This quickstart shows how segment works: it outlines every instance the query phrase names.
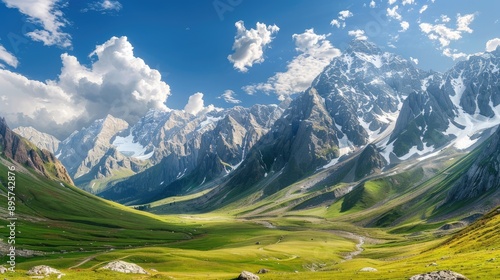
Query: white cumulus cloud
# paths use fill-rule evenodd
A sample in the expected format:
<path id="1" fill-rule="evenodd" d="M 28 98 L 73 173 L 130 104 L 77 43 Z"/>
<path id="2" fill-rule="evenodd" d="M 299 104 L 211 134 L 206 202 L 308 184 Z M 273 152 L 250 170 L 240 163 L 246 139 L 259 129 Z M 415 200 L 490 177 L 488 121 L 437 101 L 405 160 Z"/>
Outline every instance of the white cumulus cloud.
<path id="1" fill-rule="evenodd" d="M 425 23 L 421 23 L 419 26 L 423 33 L 427 34 L 428 38 L 435 41 L 438 41 L 442 49 L 449 46 L 452 41 L 456 41 L 462 38 L 462 33 L 466 32 L 471 33 L 474 31 L 468 26 L 473 22 L 474 18 L 474 14 L 470 14 L 462 16 L 459 14 L 457 14 L 456 28 L 452 28 L 445 25 L 450 21 L 448 17 L 444 15 L 440 16 L 442 23 L 437 24 Z M 452 57 L 451 51 L 447 51 L 444 55 Z"/>
<path id="2" fill-rule="evenodd" d="M 365 35 L 365 31 L 363 30 L 357 29 L 359 30 L 350 30 L 348 33 L 349 36 L 353 36 L 355 39 L 360 40 L 367 40 L 367 36 Z"/>
<path id="3" fill-rule="evenodd" d="M 59 3 L 62 0 L 1 0 L 10 8 L 15 8 L 28 17 L 30 21 L 43 27 L 43 29 L 38 29 L 27 33 L 26 35 L 35 41 L 39 41 L 48 46 L 55 45 L 66 48 L 72 46 L 70 34 L 63 32 L 61 29 L 67 25 L 68 21 L 63 16 Z"/>
<path id="4" fill-rule="evenodd" d="M 391 5 L 395 3 L 397 1 L 395 0 L 388 0 L 388 4 Z"/>
<path id="5" fill-rule="evenodd" d="M 410 5 L 415 4 L 415 0 L 403 0 L 402 3 L 403 7 L 405 5 Z"/>
<path id="6" fill-rule="evenodd" d="M 282 99 L 286 96 L 301 92 L 305 90 L 309 87 L 316 76 L 320 74 L 323 69 L 330 63 L 333 58 L 339 56 L 340 52 L 337 48 L 333 47 L 327 39 L 328 34 L 316 34 L 313 29 L 307 29 L 304 33 L 298 34 L 293 34 L 292 38 L 295 41 L 296 51 L 300 53 L 288 63 L 286 72 L 278 72 L 264 83 L 255 84 L 243 87 L 243 90 L 249 94 L 253 94 L 258 91 L 262 91 L 266 93 L 274 92 Z"/>
<path id="7" fill-rule="evenodd" d="M 346 19 L 353 16 L 353 13 L 350 11 L 348 10 L 344 10 L 339 12 L 339 19 L 343 20 L 347 20 Z"/>
<path id="8" fill-rule="evenodd" d="M 271 25 L 267 26 L 263 23 L 257 22 L 256 29 L 246 29 L 242 20 L 235 23 L 237 32 L 233 46 L 234 53 L 227 57 L 229 61 L 233 63 L 234 68 L 242 72 L 247 72 L 249 67 L 251 67 L 256 63 L 262 63 L 264 60 L 264 48 L 271 43 L 274 38 L 271 36 L 279 31 L 279 27 L 275 25 Z"/>
<path id="9" fill-rule="evenodd" d="M 488 41 L 487 40 L 486 46 L 486 50 L 487 52 L 491 52 L 496 50 L 499 45 L 500 47 L 500 38 L 495 38 Z"/>
<path id="10" fill-rule="evenodd" d="M 370 4 L 369 2 L 369 6 L 372 8 L 375 8 L 376 6 L 376 4 L 374 0 L 371 0 Z"/>
<path id="11" fill-rule="evenodd" d="M 457 30 L 469 33 L 472 33 L 473 31 L 469 26 L 473 21 L 475 19 L 475 15 L 473 14 L 469 14 L 462 16 L 459 14 L 458 13 L 457 20 Z"/>
<path id="12" fill-rule="evenodd" d="M 443 14 L 443 15 L 440 16 L 440 18 L 443 23 L 447 23 L 451 21 L 451 18 L 448 16 Z"/>
<path id="13" fill-rule="evenodd" d="M 90 56 L 93 61 L 89 67 L 82 65 L 76 57 L 66 54 L 61 55 L 63 65 L 58 79 L 42 82 L 29 79 L 19 74 L 5 70 L 0 70 L 0 87 L 3 91 L 8 103 L 0 103 L 0 110 L 12 126 L 32 126 L 42 131 L 49 132 L 57 136 L 63 137 L 75 130 L 109 114 L 126 120 L 131 123 L 135 122 L 150 109 L 168 110 L 165 103 L 170 93 L 170 87 L 162 81 L 160 73 L 156 70 L 152 69 L 140 58 L 134 56 L 133 47 L 126 37 L 113 37 L 105 43 L 97 46 Z"/>
<path id="14" fill-rule="evenodd" d="M 427 10 L 428 9 L 428 5 L 423 5 L 419 11 L 420 15 L 421 14 Z"/>
<path id="15" fill-rule="evenodd" d="M 18 61 L 16 57 L 5 49 L 1 44 L 0 46 L 0 61 L 2 61 L 11 66 L 15 68 L 18 66 Z"/>
<path id="16" fill-rule="evenodd" d="M 196 115 L 204 109 L 204 105 L 203 94 L 204 93 L 198 92 L 189 97 L 188 101 L 184 108 L 184 111 L 191 114 Z"/>
<path id="17" fill-rule="evenodd" d="M 402 29 L 401 31 L 400 29 L 400 32 L 404 32 L 408 30 L 410 25 L 407 21 L 402 21 L 401 23 L 400 21 L 400 25 Z"/>
<path id="18" fill-rule="evenodd" d="M 386 9 L 387 15 L 388 16 L 397 20 L 402 20 L 402 16 L 398 13 L 398 5 L 397 5 L 392 8 L 393 9 L 389 8 Z"/>
<path id="19" fill-rule="evenodd" d="M 346 22 L 345 24 L 346 19 L 353 16 L 353 14 L 351 11 L 347 10 L 343 10 L 338 13 L 338 15 L 337 19 L 333 19 L 330 23 L 330 25 L 335 26 L 338 28 L 345 28 L 346 26 Z"/>
<path id="20" fill-rule="evenodd" d="M 104 13 L 111 12 L 117 12 L 121 10 L 122 9 L 122 5 L 119 1 L 107 0 L 103 0 L 101 1 L 93 2 L 88 5 L 88 8 L 83 10 L 83 12 L 85 12 L 89 10 L 92 10 Z"/>
<path id="21" fill-rule="evenodd" d="M 453 59 L 454 60 L 465 58 L 467 57 L 467 54 L 466 54 L 455 49 L 445 48 L 443 51 L 443 55 L 444 55 Z"/>
<path id="22" fill-rule="evenodd" d="M 234 91 L 230 90 L 225 90 L 223 94 L 217 98 L 221 98 L 227 103 L 233 104 L 237 104 L 241 103 L 241 100 L 239 100 L 234 96 L 236 95 Z"/>
<path id="23" fill-rule="evenodd" d="M 418 65 L 419 61 L 419 59 L 417 58 L 410 57 L 410 59 L 414 64 Z"/>

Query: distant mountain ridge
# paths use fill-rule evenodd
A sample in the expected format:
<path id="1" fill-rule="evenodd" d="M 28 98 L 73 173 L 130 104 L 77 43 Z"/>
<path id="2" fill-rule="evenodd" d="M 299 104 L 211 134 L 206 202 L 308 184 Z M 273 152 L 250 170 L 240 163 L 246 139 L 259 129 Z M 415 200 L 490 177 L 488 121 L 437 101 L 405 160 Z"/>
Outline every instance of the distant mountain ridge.
<path id="1" fill-rule="evenodd" d="M 159 111 L 151 110 L 137 123 L 131 126 L 111 116 L 71 136 L 60 144 L 61 159 L 69 166 L 70 174 L 87 182 L 86 188 L 97 179 L 106 181 L 106 186 L 96 190 L 101 196 L 124 203 L 144 203 L 170 196 L 182 195 L 214 187 L 212 195 L 206 195 L 219 203 L 231 203 L 234 193 L 251 195 L 255 199 L 272 194 L 287 186 L 312 174 L 332 168 L 347 158 L 356 158 L 350 164 L 355 170 L 344 174 L 336 180 L 357 180 L 403 162 L 432 156 L 447 148 L 462 150 L 474 148 L 491 135 L 500 121 L 500 50 L 471 56 L 444 73 L 429 72 L 417 68 L 415 64 L 395 54 L 382 50 L 374 44 L 365 40 L 354 40 L 341 56 L 335 58 L 313 82 L 310 88 L 282 106 L 270 105 L 255 105 L 249 108 L 237 106 L 229 109 L 205 110 L 196 115 L 189 114 L 181 110 Z M 74 148 L 85 146 L 81 155 Z M 114 126 L 101 125 L 113 119 Z"/>

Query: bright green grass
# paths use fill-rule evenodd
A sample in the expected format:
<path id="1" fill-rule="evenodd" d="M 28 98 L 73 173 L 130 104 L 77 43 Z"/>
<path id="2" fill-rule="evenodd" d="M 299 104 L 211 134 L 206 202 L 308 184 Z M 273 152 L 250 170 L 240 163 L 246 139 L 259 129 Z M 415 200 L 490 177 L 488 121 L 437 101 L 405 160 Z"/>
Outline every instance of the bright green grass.
<path id="1" fill-rule="evenodd" d="M 41 176 L 17 171 L 16 176 L 16 209 L 15 213 L 18 218 L 16 240 L 25 249 L 50 252 L 65 250 L 80 250 L 91 251 L 114 247 L 143 246 L 149 244 L 161 244 L 181 240 L 190 239 L 193 234 L 188 228 L 171 223 L 162 218 L 147 213 L 141 212 L 98 198 L 71 186 L 48 180 Z M 0 198 L 6 204 L 5 187 L 7 168 L 0 163 L 0 179 L 2 183 L 1 189 L 3 194 Z M 0 226 L 0 232 L 4 237 L 7 233 L 6 226 Z"/>
<path id="2" fill-rule="evenodd" d="M 449 269 L 463 274 L 472 279 L 498 279 L 500 275 L 498 271 L 500 252 L 500 237 L 499 233 L 500 215 L 496 214 L 478 222 L 454 237 L 433 238 L 417 241 L 379 232 L 380 237 L 395 237 L 396 239 L 378 239 L 378 243 L 366 243 L 362 254 L 352 260 L 342 262 L 342 256 L 353 250 L 355 241 L 343 238 L 329 231 L 320 229 L 306 230 L 293 218 L 280 218 L 282 225 L 288 225 L 287 230 L 269 229 L 249 221 L 239 221 L 211 215 L 175 217 L 174 220 L 193 226 L 204 233 L 193 240 L 153 247 L 125 249 L 96 253 L 94 259 L 74 269 L 66 269 L 84 260 L 91 253 L 71 253 L 31 259 L 20 264 L 16 279 L 20 279 L 24 271 L 35 265 L 46 264 L 62 270 L 71 279 L 168 279 L 172 277 L 176 279 L 233 279 L 243 270 L 255 272 L 261 268 L 271 269 L 269 274 L 260 275 L 261 279 L 407 279 L 413 275 L 436 270 Z M 116 259 L 137 263 L 151 273 L 149 276 L 125 275 L 98 270 L 105 264 Z M 377 229 L 370 230 L 358 228 L 356 232 L 372 236 L 376 233 Z M 378 272 L 359 272 L 360 269 L 368 266 L 377 268 Z M 427 266 L 435 261 L 439 266 Z M 353 226 L 343 229 L 351 230 Z M 488 261 L 495 257 L 496 261 Z"/>

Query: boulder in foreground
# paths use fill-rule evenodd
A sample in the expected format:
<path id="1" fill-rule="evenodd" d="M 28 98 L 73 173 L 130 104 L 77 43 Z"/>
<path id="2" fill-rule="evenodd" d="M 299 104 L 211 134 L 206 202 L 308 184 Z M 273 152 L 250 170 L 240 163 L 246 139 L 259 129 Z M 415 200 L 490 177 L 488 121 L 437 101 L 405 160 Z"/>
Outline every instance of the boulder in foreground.
<path id="1" fill-rule="evenodd" d="M 62 274 L 60 271 L 49 266 L 44 265 L 41 265 L 33 267 L 26 273 L 29 275 L 43 275 L 58 274 Z"/>
<path id="2" fill-rule="evenodd" d="M 237 279 L 240 280 L 260 280 L 260 277 L 250 272 L 246 271 L 242 271 L 238 277 Z"/>
<path id="3" fill-rule="evenodd" d="M 468 278 L 463 275 L 460 274 L 452 271 L 446 270 L 442 270 L 444 271 L 435 271 L 421 274 L 412 276 L 409 280 L 468 280 Z"/>
<path id="4" fill-rule="evenodd" d="M 101 269 L 105 269 L 122 273 L 145 274 L 148 274 L 144 269 L 136 264 L 123 261 L 112 261 Z"/>

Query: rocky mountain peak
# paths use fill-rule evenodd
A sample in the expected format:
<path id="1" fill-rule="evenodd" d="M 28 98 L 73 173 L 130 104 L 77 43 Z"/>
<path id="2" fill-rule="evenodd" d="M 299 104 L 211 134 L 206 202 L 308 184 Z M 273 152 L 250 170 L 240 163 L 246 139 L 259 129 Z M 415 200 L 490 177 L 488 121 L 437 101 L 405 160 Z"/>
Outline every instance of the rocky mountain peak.
<path id="1" fill-rule="evenodd" d="M 350 42 L 349 46 L 346 50 L 346 53 L 352 53 L 357 52 L 369 54 L 378 54 L 382 53 L 381 49 L 375 44 L 367 40 L 363 40 L 355 39 Z"/>
<path id="2" fill-rule="evenodd" d="M 60 141 L 55 137 L 49 134 L 41 132 L 30 126 L 31 127 L 18 127 L 12 130 L 19 135 L 25 138 L 34 144 L 40 149 L 45 149 L 54 154 L 56 153 L 59 147 Z"/>
<path id="3" fill-rule="evenodd" d="M 69 172 L 75 179 L 89 172 L 95 165 L 99 163 L 101 159 L 112 146 L 112 139 L 119 133 L 129 128 L 128 122 L 109 115 L 104 118 L 97 120 L 88 127 L 72 134 L 60 144 L 58 153 L 61 154 L 60 159 L 67 168 Z"/>
<path id="4" fill-rule="evenodd" d="M 13 132 L 8 126 L 4 118 L 0 118 L 0 149 L 3 155 L 19 163 L 29 167 L 49 178 L 60 180 L 69 184 L 73 184 L 72 180 L 65 168 L 54 155 L 47 150 L 41 150 L 32 143 Z"/>

